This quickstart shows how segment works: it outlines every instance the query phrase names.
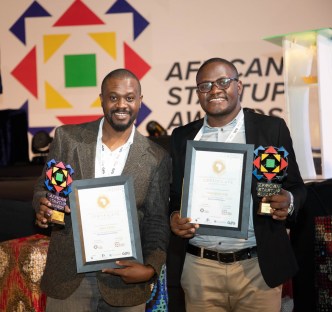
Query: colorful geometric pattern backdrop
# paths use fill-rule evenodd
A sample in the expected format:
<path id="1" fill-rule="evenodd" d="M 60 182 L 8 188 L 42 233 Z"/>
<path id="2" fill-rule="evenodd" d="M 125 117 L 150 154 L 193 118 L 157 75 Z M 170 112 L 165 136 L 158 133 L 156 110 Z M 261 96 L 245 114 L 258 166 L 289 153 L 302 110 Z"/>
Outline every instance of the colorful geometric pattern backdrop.
<path id="1" fill-rule="evenodd" d="M 265 114 L 287 118 L 284 89 L 284 70 L 282 48 L 263 39 L 275 35 L 329 27 L 331 22 L 332 1 L 322 0 L 282 0 L 275 2 L 256 0 L 238 2 L 222 0 L 211 0 L 207 3 L 197 0 L 56 0 L 1 0 L 0 21 L 0 64 L 3 92 L 0 96 L 0 109 L 24 109 L 28 112 L 29 138 L 41 128 L 52 134 L 55 127 L 65 124 L 82 122 L 98 118 L 102 113 L 98 97 L 102 78 L 111 70 L 122 67 L 130 69 L 141 79 L 143 94 L 143 104 L 136 123 L 139 130 L 146 135 L 146 125 L 151 121 L 156 121 L 170 133 L 174 128 L 204 116 L 197 99 L 195 77 L 200 64 L 210 57 L 222 57 L 228 59 L 236 65 L 244 87 L 241 100 L 243 106 L 253 108 Z M 318 101 L 313 97 L 313 104 Z"/>
<path id="2" fill-rule="evenodd" d="M 58 124 L 72 124 L 95 120 L 101 116 L 100 101 L 98 96 L 101 80 L 112 69 L 123 67 L 133 71 L 141 80 L 147 73 L 151 67 L 135 49 L 135 43 L 149 25 L 148 21 L 125 0 L 118 0 L 100 15 L 100 10 L 95 10 L 82 1 L 67 1 L 68 5 L 55 12 L 47 5 L 42 5 L 37 1 L 33 1 L 25 7 L 23 11 L 19 13 L 17 18 L 9 28 L 12 37 L 16 39 L 15 45 L 20 45 L 17 62 L 10 70 L 11 77 L 7 77 L 8 80 L 15 79 L 18 84 L 16 88 L 18 93 L 25 93 L 26 99 L 21 103 L 21 107 L 28 113 L 29 125 L 29 131 L 32 135 L 41 129 L 50 133 Z M 136 122 L 137 127 L 150 114 L 151 110 L 147 104 L 143 103 Z M 44 115 L 54 115 L 53 123 L 42 117 Z"/>

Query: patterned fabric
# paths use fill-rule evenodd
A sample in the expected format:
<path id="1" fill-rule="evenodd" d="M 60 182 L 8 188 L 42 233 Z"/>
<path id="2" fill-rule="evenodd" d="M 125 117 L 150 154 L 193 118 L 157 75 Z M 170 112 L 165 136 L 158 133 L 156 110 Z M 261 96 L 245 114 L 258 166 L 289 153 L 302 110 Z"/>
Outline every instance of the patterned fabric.
<path id="1" fill-rule="evenodd" d="M 49 238 L 45 236 L 37 234 L 32 236 L 7 241 L 0 243 L 0 311 L 7 312 L 19 311 L 30 312 L 37 312 L 44 311 L 46 303 L 46 295 L 41 292 L 39 286 L 46 262 Z"/>
<path id="2" fill-rule="evenodd" d="M 42 293 L 39 287 L 40 282 L 45 266 L 49 242 L 49 237 L 37 234 L 28 237 L 7 241 L 0 243 L 0 312 L 11 312 L 15 311 L 34 312 L 41 312 L 45 310 L 46 304 L 46 295 Z M 163 265 L 159 278 L 153 286 L 151 297 L 147 303 L 146 308 L 146 312 L 168 312 L 168 299 L 166 273 L 166 265 Z"/>
<path id="3" fill-rule="evenodd" d="M 324 216 L 320 217 L 315 217 L 315 253 L 316 273 L 315 280 L 317 292 L 317 307 L 316 311 L 322 312 L 326 312 L 331 311 L 332 301 L 332 216 Z"/>
<path id="4" fill-rule="evenodd" d="M 147 302 L 146 307 L 146 312 L 167 312 L 168 310 L 168 294 L 167 290 L 166 269 L 166 265 L 164 264 L 161 271 L 159 278 L 155 284 L 153 286 L 151 297 Z"/>

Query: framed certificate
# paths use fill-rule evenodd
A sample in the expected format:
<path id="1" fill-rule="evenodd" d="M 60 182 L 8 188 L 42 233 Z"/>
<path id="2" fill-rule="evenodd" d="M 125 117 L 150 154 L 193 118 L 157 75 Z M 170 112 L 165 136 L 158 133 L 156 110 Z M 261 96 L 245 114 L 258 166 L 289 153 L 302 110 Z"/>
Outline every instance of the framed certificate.
<path id="1" fill-rule="evenodd" d="M 189 141 L 187 143 L 185 168 L 183 185 L 181 215 L 183 217 L 190 217 L 193 223 L 197 223 L 201 225 L 195 233 L 200 234 L 239 238 L 247 238 L 250 212 L 252 168 L 254 146 L 247 144 L 224 143 L 200 141 Z"/>
<path id="2" fill-rule="evenodd" d="M 72 186 L 72 192 L 69 197 L 77 268 L 77 273 L 96 271 L 106 268 L 118 267 L 114 262 L 118 260 L 131 259 L 142 263 L 143 261 L 134 190 L 132 178 L 125 176 L 108 177 L 73 181 Z"/>

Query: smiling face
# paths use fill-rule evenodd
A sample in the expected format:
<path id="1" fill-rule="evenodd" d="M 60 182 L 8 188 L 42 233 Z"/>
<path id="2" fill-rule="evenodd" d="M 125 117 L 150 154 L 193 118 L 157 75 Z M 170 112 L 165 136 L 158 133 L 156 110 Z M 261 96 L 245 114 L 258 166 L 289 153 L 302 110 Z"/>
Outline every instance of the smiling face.
<path id="1" fill-rule="evenodd" d="M 221 89 L 214 83 L 211 90 L 209 92 L 203 93 L 197 90 L 197 94 L 199 99 L 200 105 L 207 115 L 209 125 L 217 127 L 224 126 L 225 125 L 234 119 L 240 110 L 240 97 L 243 88 L 241 81 L 231 81 L 229 87 L 226 89 Z M 198 85 L 204 82 L 214 82 L 221 78 L 237 78 L 237 72 L 229 65 L 227 63 L 215 61 L 204 65 L 198 72 L 196 81 Z"/>
<path id="2" fill-rule="evenodd" d="M 105 118 L 109 125 L 117 132 L 122 132 L 130 128 L 133 124 L 137 116 L 142 100 L 142 96 L 140 93 L 140 89 L 139 82 L 131 76 L 125 75 L 120 76 L 115 76 L 107 79 L 103 85 L 102 94 L 100 94 L 100 98 Z"/>

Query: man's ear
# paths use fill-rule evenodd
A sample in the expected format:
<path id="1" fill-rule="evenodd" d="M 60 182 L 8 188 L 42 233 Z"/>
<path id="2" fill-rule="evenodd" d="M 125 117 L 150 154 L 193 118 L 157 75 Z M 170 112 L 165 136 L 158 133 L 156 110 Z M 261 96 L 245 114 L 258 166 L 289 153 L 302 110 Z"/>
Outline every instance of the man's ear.
<path id="1" fill-rule="evenodd" d="M 237 83 L 238 93 L 240 96 L 242 94 L 243 90 L 243 85 L 241 80 L 240 79 Z"/>
<path id="2" fill-rule="evenodd" d="M 141 107 L 143 98 L 143 94 L 142 96 L 141 94 L 140 99 L 139 110 Z"/>

